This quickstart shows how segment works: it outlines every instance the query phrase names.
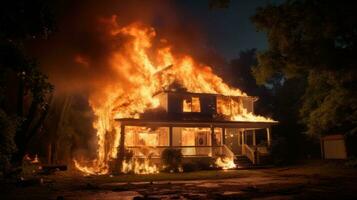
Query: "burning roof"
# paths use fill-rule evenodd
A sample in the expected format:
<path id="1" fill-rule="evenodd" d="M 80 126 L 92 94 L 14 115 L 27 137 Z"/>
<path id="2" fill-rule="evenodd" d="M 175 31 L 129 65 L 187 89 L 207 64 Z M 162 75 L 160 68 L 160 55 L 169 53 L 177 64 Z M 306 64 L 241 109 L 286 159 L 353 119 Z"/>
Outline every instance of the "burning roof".
<path id="1" fill-rule="evenodd" d="M 116 157 L 120 131 L 117 126 L 114 119 L 119 118 L 139 118 L 140 114 L 149 109 L 155 108 L 159 106 L 159 99 L 154 95 L 159 91 L 169 88 L 173 84 L 177 83 L 186 89 L 190 93 L 202 93 L 217 94 L 227 96 L 236 96 L 247 97 L 248 95 L 239 89 L 228 86 L 221 78 L 214 74 L 211 67 L 195 61 L 191 56 L 180 53 L 174 53 L 172 50 L 172 45 L 163 39 L 158 39 L 154 28 L 138 22 L 130 24 L 126 26 L 119 26 L 117 22 L 117 17 L 113 16 L 110 20 L 102 20 L 109 28 L 107 33 L 107 37 L 114 38 L 123 43 L 111 44 L 116 47 L 108 56 L 108 62 L 113 72 L 113 77 L 118 77 L 109 80 L 98 90 L 93 93 L 90 98 L 90 104 L 97 118 L 93 125 L 97 130 L 98 143 L 97 158 L 93 163 L 91 167 L 83 167 L 79 162 L 75 162 L 77 167 L 87 172 L 104 174 L 108 172 L 108 161 Z M 271 121 L 273 120 L 260 116 L 256 116 L 252 113 L 242 111 L 244 113 L 235 115 L 233 120 L 240 121 Z M 110 149 L 104 148 L 107 141 L 106 133 L 113 133 Z M 154 45 L 154 41 L 161 41 Z"/>

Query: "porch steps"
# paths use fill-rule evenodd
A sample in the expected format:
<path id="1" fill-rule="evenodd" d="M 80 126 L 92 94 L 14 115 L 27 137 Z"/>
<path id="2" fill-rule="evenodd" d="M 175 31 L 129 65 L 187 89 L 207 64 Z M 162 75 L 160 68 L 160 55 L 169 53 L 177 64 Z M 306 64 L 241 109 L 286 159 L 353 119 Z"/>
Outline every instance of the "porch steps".
<path id="1" fill-rule="evenodd" d="M 236 163 L 237 168 L 252 168 L 253 166 L 253 164 L 246 156 L 242 155 L 237 155 L 235 156 L 236 158 L 234 160 L 235 165 Z"/>

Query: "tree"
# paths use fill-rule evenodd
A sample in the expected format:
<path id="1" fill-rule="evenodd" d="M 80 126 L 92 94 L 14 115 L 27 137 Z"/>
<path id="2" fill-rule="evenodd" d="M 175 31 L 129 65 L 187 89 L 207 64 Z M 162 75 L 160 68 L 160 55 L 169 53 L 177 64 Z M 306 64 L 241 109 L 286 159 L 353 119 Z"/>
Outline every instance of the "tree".
<path id="1" fill-rule="evenodd" d="M 40 0 L 30 1 L 21 0 L 13 1 L 6 0 L 1 3 L 0 10 L 0 88 L 1 92 L 0 97 L 0 108 L 3 110 L 1 119 L 2 129 L 9 131 L 3 132 L 6 144 L 11 145 L 14 141 L 17 151 L 11 158 L 14 164 L 20 165 L 28 144 L 41 126 L 47 114 L 48 108 L 48 103 L 53 87 L 48 81 L 48 78 L 40 70 L 36 61 L 25 54 L 25 43 L 31 40 L 38 39 L 46 39 L 53 29 L 53 18 L 46 3 Z M 14 130 L 10 119 L 14 118 L 18 119 L 20 123 L 16 123 L 17 126 Z M 11 135 L 15 129 L 14 138 Z"/>
<path id="2" fill-rule="evenodd" d="M 302 105 L 300 109 L 300 119 L 307 127 L 307 132 L 315 135 L 340 132 L 347 133 L 357 133 L 357 125 L 357 77 L 355 53 L 357 50 L 357 19 L 354 14 L 357 7 L 356 2 L 342 2 L 319 0 L 294 0 L 278 5 L 268 5 L 263 8 L 259 8 L 252 19 L 259 31 L 267 32 L 269 47 L 266 51 L 258 53 L 258 65 L 252 70 L 259 84 L 263 84 L 278 76 L 288 79 L 295 78 L 307 79 L 306 91 L 302 97 Z"/>
<path id="3" fill-rule="evenodd" d="M 17 120 L 10 117 L 1 109 L 0 110 L 0 166 L 2 171 L 5 172 L 9 170 L 10 165 L 11 157 L 14 152 L 16 152 L 16 147 L 14 139 L 16 133 L 17 121 Z"/>
<path id="4" fill-rule="evenodd" d="M 274 163 L 279 164 L 285 164 L 293 162 L 298 158 L 304 157 L 308 154 L 311 154 L 311 148 L 307 151 L 306 146 L 308 138 L 304 134 L 300 134 L 304 131 L 304 126 L 298 123 L 299 119 L 299 107 L 301 107 L 301 97 L 304 93 L 306 85 L 306 80 L 299 78 L 293 78 L 286 80 L 280 75 L 275 76 L 269 80 L 269 83 L 263 86 L 257 84 L 255 78 L 252 73 L 252 68 L 257 64 L 256 53 L 257 53 L 255 49 L 249 49 L 251 50 L 241 51 L 239 57 L 231 61 L 230 66 L 229 74 L 233 77 L 229 84 L 241 89 L 251 95 L 259 97 L 259 101 L 256 102 L 255 108 L 255 112 L 262 115 L 271 117 L 275 120 L 279 121 L 279 126 L 274 126 L 272 131 L 274 135 L 272 154 L 274 159 Z"/>
<path id="5" fill-rule="evenodd" d="M 223 76 L 226 77 L 232 76 L 229 84 L 240 89 L 250 95 L 259 97 L 259 101 L 256 103 L 255 112 L 262 115 L 271 115 L 272 107 L 271 101 L 272 95 L 272 91 L 265 86 L 257 84 L 255 78 L 252 73 L 252 67 L 257 64 L 257 59 L 256 55 L 257 53 L 256 49 L 250 49 L 243 51 L 241 51 L 238 58 L 234 59 L 230 62 L 228 73 Z"/>

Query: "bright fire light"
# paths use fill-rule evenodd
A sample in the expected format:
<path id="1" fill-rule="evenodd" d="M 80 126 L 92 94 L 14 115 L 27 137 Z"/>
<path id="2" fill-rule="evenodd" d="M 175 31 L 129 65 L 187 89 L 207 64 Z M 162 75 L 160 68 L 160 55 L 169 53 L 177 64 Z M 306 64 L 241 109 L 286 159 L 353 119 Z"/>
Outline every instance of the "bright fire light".
<path id="1" fill-rule="evenodd" d="M 187 89 L 188 92 L 221 94 L 227 96 L 247 96 L 247 94 L 238 89 L 229 87 L 221 78 L 214 74 L 211 67 L 197 62 L 189 55 L 173 53 L 172 46 L 163 40 L 158 40 L 154 29 L 141 23 L 133 23 L 122 27 L 118 25 L 116 15 L 109 20 L 103 20 L 103 27 L 109 27 L 106 36 L 115 39 L 117 38 L 122 43 L 113 45 L 119 46 L 108 55 L 108 62 L 113 72 L 114 79 L 104 84 L 100 90 L 94 91 L 90 97 L 90 104 L 97 118 L 93 124 L 94 127 L 97 131 L 98 144 L 97 151 L 97 157 L 89 166 L 83 162 L 76 160 L 74 161 L 76 168 L 88 174 L 105 174 L 109 172 L 109 162 L 116 158 L 120 135 L 120 129 L 114 119 L 117 118 L 139 118 L 139 114 L 148 109 L 159 107 L 159 100 L 153 96 L 158 91 L 168 88 L 172 83 L 177 82 Z M 131 162 L 123 164 L 123 172 L 133 171 L 136 173 L 157 173 L 158 169 L 147 162 L 140 163 L 136 161 Z M 232 105 L 238 107 L 239 113 L 231 113 L 232 120 L 241 121 L 274 121 L 271 119 L 254 115 L 243 108 L 242 103 Z M 224 168 L 230 168 L 235 164 L 221 159 L 218 164 L 226 163 Z M 191 105 L 196 101 L 190 101 L 190 109 L 198 109 Z M 159 44 L 153 45 L 153 41 L 161 41 Z M 228 105 L 219 106 L 224 110 Z M 111 135 L 110 140 L 105 136 Z M 141 137 L 146 137 L 145 133 Z"/>

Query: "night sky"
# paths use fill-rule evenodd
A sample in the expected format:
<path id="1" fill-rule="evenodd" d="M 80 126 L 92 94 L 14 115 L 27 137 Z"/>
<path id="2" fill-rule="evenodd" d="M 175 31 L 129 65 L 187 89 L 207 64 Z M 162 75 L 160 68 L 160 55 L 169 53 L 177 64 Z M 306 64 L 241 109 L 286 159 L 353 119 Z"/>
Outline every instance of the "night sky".
<path id="1" fill-rule="evenodd" d="M 208 39 L 208 46 L 215 49 L 218 52 L 224 57 L 229 60 L 238 57 L 239 51 L 253 48 L 257 48 L 259 50 L 265 49 L 267 45 L 265 34 L 261 32 L 257 32 L 254 24 L 250 21 L 250 17 L 255 13 L 257 7 L 263 6 L 269 3 L 278 4 L 284 1 L 282 0 L 274 0 L 270 1 L 264 0 L 232 0 L 228 9 L 210 9 L 207 0 L 182 0 L 177 2 L 178 8 L 184 12 L 180 13 L 180 17 L 184 18 L 188 21 L 197 21 L 201 26 L 202 31 L 205 33 Z"/>

